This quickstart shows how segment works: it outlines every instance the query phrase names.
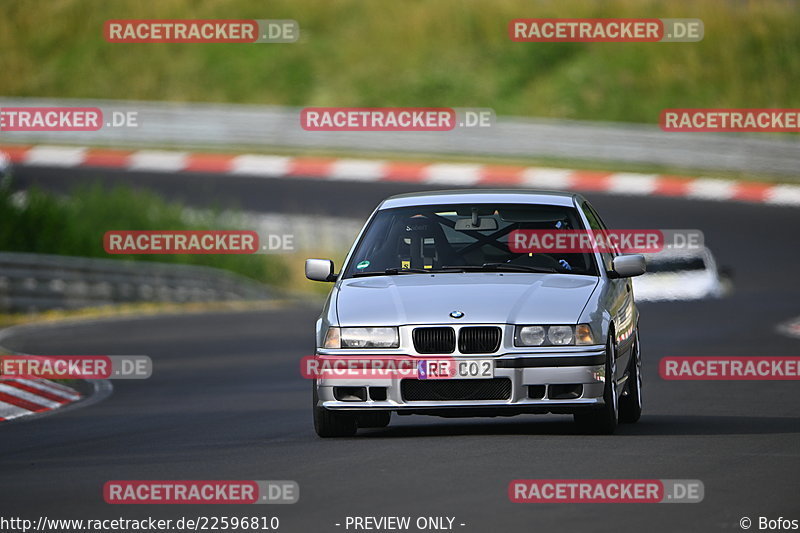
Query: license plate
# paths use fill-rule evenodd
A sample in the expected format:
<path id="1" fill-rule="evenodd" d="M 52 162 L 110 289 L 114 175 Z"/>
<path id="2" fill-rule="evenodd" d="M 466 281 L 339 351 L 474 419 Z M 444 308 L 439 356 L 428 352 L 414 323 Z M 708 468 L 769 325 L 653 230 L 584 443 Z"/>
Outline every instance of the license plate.
<path id="1" fill-rule="evenodd" d="M 422 360 L 418 362 L 418 379 L 422 380 L 431 379 L 490 379 L 494 378 L 495 360 Z"/>

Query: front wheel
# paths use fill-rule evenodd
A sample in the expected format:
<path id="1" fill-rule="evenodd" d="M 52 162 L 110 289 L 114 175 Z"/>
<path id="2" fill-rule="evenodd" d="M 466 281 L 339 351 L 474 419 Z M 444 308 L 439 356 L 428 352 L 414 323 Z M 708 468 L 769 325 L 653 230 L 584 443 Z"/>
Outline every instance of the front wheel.
<path id="1" fill-rule="evenodd" d="M 634 344 L 629 364 L 628 377 L 624 394 L 620 399 L 619 414 L 619 421 L 625 423 L 635 423 L 640 419 L 642 411 L 642 382 L 641 357 L 638 330 L 637 328 L 634 339 Z"/>
<path id="2" fill-rule="evenodd" d="M 580 430 L 585 433 L 596 434 L 613 434 L 616 430 L 619 414 L 616 377 L 616 348 L 611 333 L 607 342 L 605 371 L 604 404 L 601 408 L 585 413 L 574 413 L 574 419 Z"/>
<path id="3" fill-rule="evenodd" d="M 312 380 L 313 419 L 315 430 L 318 436 L 323 438 L 340 437 L 347 437 L 355 435 L 358 427 L 356 418 L 353 414 L 335 412 L 318 406 L 318 397 L 316 380 Z"/>

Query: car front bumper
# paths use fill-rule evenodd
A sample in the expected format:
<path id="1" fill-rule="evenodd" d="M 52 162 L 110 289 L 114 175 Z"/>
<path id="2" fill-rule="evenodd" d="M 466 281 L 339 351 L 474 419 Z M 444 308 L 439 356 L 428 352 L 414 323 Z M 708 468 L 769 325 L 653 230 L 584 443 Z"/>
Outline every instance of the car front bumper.
<path id="1" fill-rule="evenodd" d="M 592 409 L 603 404 L 603 394 L 605 382 L 605 346 L 575 347 L 569 351 L 544 349 L 529 353 L 514 352 L 496 356 L 458 356 L 459 360 L 476 359 L 491 359 L 495 361 L 494 379 L 510 381 L 510 391 L 500 399 L 468 399 L 464 398 L 410 399 L 404 392 L 403 381 L 413 378 L 393 377 L 369 378 L 317 378 L 318 406 L 339 411 L 387 410 L 405 414 L 432 414 L 444 416 L 493 416 L 526 413 L 572 413 Z M 343 400 L 341 392 L 346 389 L 359 392 Z M 467 380 L 477 388 L 483 380 Z M 370 354 L 359 354 L 359 359 L 369 358 Z M 426 356 L 411 356 L 422 360 Z M 424 380 L 443 382 L 448 380 Z M 319 355 L 332 355 L 328 352 Z"/>

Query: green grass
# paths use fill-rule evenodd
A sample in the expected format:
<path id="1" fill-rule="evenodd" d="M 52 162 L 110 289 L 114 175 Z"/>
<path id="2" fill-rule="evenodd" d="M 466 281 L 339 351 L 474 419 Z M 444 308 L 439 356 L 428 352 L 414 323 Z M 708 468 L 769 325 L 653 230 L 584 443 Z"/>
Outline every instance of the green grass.
<path id="1" fill-rule="evenodd" d="M 399 3 L 362 0 L 230 0 L 161 0 L 157 2 L 89 0 L 6 0 L 0 4 L 0 91 L 1 95 L 225 102 L 289 105 L 492 107 L 498 114 L 654 123 L 664 107 L 800 107 L 800 11 L 795 3 L 779 0 L 726 1 L 720 0 L 539 0 L 405 0 Z M 302 40 L 293 44 L 109 44 L 101 38 L 103 21 L 113 18 L 290 18 L 299 21 Z M 649 17 L 702 18 L 705 23 L 705 39 L 699 43 L 513 43 L 505 32 L 509 19 L 524 17 Z"/>
<path id="2" fill-rule="evenodd" d="M 34 188 L 27 190 L 24 196 L 15 195 L 7 184 L 0 186 L 0 250 L 11 252 L 25 252 L 75 256 L 200 265 L 224 269 L 267 283 L 281 285 L 288 281 L 289 267 L 280 257 L 265 255 L 214 255 L 198 254 L 164 255 L 158 254 L 108 255 L 103 246 L 103 235 L 110 230 L 204 230 L 249 229 L 238 225 L 235 218 L 211 212 L 193 215 L 188 222 L 183 205 L 168 202 L 152 193 L 122 186 L 111 189 L 94 186 L 80 187 L 63 197 Z"/>

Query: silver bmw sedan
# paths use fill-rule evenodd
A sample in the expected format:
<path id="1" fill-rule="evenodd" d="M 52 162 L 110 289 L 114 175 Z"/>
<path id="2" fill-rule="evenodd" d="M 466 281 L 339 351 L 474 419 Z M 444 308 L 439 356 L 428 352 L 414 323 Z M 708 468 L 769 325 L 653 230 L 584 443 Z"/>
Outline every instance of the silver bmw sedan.
<path id="1" fill-rule="evenodd" d="M 642 255 L 624 255 L 611 248 L 563 246 L 524 245 L 526 236 L 560 235 L 608 231 L 598 214 L 580 194 L 516 190 L 468 190 L 407 194 L 386 198 L 369 217 L 338 274 L 331 260 L 307 259 L 305 268 L 308 279 L 334 283 L 316 326 L 316 352 L 305 375 L 313 381 L 313 416 L 316 433 L 322 437 L 353 436 L 359 428 L 386 427 L 393 413 L 450 417 L 507 416 L 528 413 L 572 414 L 582 432 L 614 433 L 618 422 L 637 422 L 642 411 L 642 383 L 637 311 L 630 278 L 645 272 Z"/>

